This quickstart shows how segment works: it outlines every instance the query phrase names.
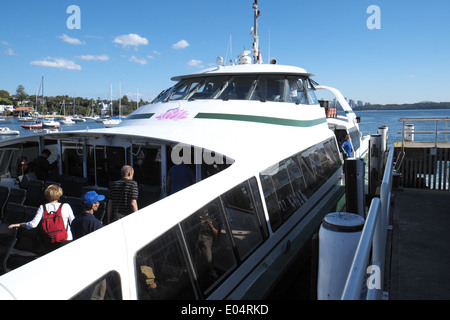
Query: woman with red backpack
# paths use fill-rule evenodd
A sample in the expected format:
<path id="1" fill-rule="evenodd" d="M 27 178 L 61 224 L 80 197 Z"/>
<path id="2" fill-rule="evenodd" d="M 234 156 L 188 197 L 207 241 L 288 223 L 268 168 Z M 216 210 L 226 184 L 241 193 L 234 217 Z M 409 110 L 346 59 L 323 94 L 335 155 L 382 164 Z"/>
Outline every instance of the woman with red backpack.
<path id="1" fill-rule="evenodd" d="M 63 193 L 62 188 L 57 185 L 49 185 L 45 191 L 45 195 L 49 202 L 46 204 L 40 206 L 33 220 L 28 222 L 16 224 L 11 224 L 8 228 L 18 228 L 20 227 L 30 229 L 40 226 L 43 239 L 46 246 L 46 251 L 51 251 L 65 244 L 69 241 L 73 240 L 70 225 L 75 218 L 71 207 L 68 203 L 61 204 L 59 200 Z"/>

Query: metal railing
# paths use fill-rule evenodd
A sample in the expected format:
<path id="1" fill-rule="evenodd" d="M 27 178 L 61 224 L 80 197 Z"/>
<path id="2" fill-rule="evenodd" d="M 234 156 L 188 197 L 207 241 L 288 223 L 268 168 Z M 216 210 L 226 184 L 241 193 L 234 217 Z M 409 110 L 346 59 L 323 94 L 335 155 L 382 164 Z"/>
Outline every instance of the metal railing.
<path id="1" fill-rule="evenodd" d="M 393 176 L 394 148 L 391 148 L 385 168 L 383 180 L 381 184 L 380 194 L 380 198 L 373 198 L 355 255 L 346 281 L 341 300 L 360 300 L 363 286 L 363 282 L 369 270 L 370 274 L 368 282 L 374 277 L 375 282 L 367 286 L 366 300 L 379 300 L 383 292 L 385 256 L 385 250 L 388 224 L 390 220 L 390 204 Z"/>
<path id="2" fill-rule="evenodd" d="M 396 165 L 395 169 L 398 171 L 402 164 L 405 154 L 405 142 L 410 141 L 414 141 L 414 136 L 417 135 L 421 136 L 424 135 L 434 135 L 434 139 L 427 139 L 422 142 L 429 142 L 434 143 L 434 147 L 437 148 L 440 136 L 444 135 L 443 141 L 448 142 L 448 136 L 450 133 L 449 125 L 450 117 L 431 117 L 429 118 L 401 118 L 397 121 L 402 122 L 402 131 L 397 133 L 402 134 L 402 139 L 401 150 L 398 155 L 398 159 L 396 161 Z M 415 128 L 414 123 L 434 123 L 434 126 L 429 128 Z M 445 128 L 439 125 L 441 124 L 445 124 Z"/>
<path id="3" fill-rule="evenodd" d="M 402 142 L 405 143 L 407 135 L 433 135 L 435 139 L 431 140 L 426 140 L 430 142 L 434 142 L 436 146 L 439 141 L 440 135 L 444 135 L 444 141 L 448 141 L 448 136 L 450 133 L 449 127 L 450 117 L 432 117 L 428 118 L 401 118 L 397 121 L 402 122 L 402 131 L 398 132 L 402 134 Z M 413 127 L 411 128 L 407 128 L 407 123 L 434 123 L 434 127 L 424 128 L 417 128 Z M 442 124 L 442 126 L 439 125 Z"/>

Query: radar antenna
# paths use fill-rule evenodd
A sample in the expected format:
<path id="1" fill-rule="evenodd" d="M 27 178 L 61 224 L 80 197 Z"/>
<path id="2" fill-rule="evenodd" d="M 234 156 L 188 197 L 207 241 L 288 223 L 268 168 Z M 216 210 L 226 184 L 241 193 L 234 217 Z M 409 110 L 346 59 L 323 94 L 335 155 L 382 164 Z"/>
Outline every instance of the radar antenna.
<path id="1" fill-rule="evenodd" d="M 258 18 L 260 17 L 261 13 L 259 9 L 258 8 L 258 0 L 255 0 L 255 3 L 253 4 L 254 14 L 254 28 L 251 28 L 251 35 L 254 39 L 252 51 L 253 53 L 253 63 L 256 64 L 260 64 L 262 63 L 261 54 L 259 46 L 258 25 Z"/>

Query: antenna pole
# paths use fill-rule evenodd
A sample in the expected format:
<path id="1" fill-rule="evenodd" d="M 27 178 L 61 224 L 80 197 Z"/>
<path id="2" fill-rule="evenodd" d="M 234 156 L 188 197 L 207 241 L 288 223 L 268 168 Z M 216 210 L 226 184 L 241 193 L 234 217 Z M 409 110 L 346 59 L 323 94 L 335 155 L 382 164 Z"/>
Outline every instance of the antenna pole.
<path id="1" fill-rule="evenodd" d="M 253 4 L 254 14 L 254 27 L 252 31 L 251 35 L 254 39 L 253 47 L 252 49 L 253 53 L 254 63 L 255 64 L 261 63 L 261 56 L 259 46 L 258 25 L 258 18 L 259 18 L 261 14 L 258 8 L 258 0 L 255 0 L 255 3 Z"/>

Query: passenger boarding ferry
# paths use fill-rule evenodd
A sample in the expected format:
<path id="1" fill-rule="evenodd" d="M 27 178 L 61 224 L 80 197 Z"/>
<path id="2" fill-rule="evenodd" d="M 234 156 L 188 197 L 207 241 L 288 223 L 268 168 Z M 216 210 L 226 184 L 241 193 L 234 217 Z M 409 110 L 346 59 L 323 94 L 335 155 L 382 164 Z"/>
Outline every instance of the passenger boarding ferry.
<path id="1" fill-rule="evenodd" d="M 175 77 L 176 84 L 159 95 L 150 105 L 142 106 L 115 128 L 53 133 L 0 142 L 2 183 L 11 190 L 19 188 L 14 184 L 18 159 L 25 155 L 30 161 L 46 148 L 52 151 L 50 162 L 59 155 L 60 182 L 67 196 L 80 197 L 82 189 L 93 188 L 99 192 L 108 188 L 109 183 L 120 178 L 120 167 L 125 164 L 133 165 L 139 188 L 139 211 L 41 257 L 37 257 L 32 245 L 23 239 L 28 231 L 19 231 L 17 243 L 4 264 L 4 273 L 0 278 L 0 299 L 91 299 L 95 294 L 102 299 L 261 299 L 267 296 L 295 259 L 303 259 L 307 271 L 310 258 L 309 241 L 326 214 L 334 211 L 344 192 L 342 180 L 342 158 L 339 149 L 343 134 L 350 133 L 356 156 L 363 154 L 364 142 L 355 115 L 345 101 L 340 102 L 342 114 L 328 119 L 316 96 L 316 90 L 332 90 L 340 101 L 343 97 L 336 89 L 318 86 L 312 79 L 314 75 L 301 68 L 276 64 L 273 59 L 270 64 L 262 64 L 257 35 L 258 4 L 255 0 L 254 8 L 255 18 L 253 60 L 247 51 L 239 57 L 239 63 L 224 65 L 197 73 Z M 167 175 L 169 168 L 181 162 L 189 163 L 195 171 L 195 184 L 168 196 Z M 4 210 L 3 223 L 8 220 L 10 212 Z M 154 278 L 156 289 L 147 285 Z M 212 225 L 218 232 L 212 232 L 207 226 Z"/>

